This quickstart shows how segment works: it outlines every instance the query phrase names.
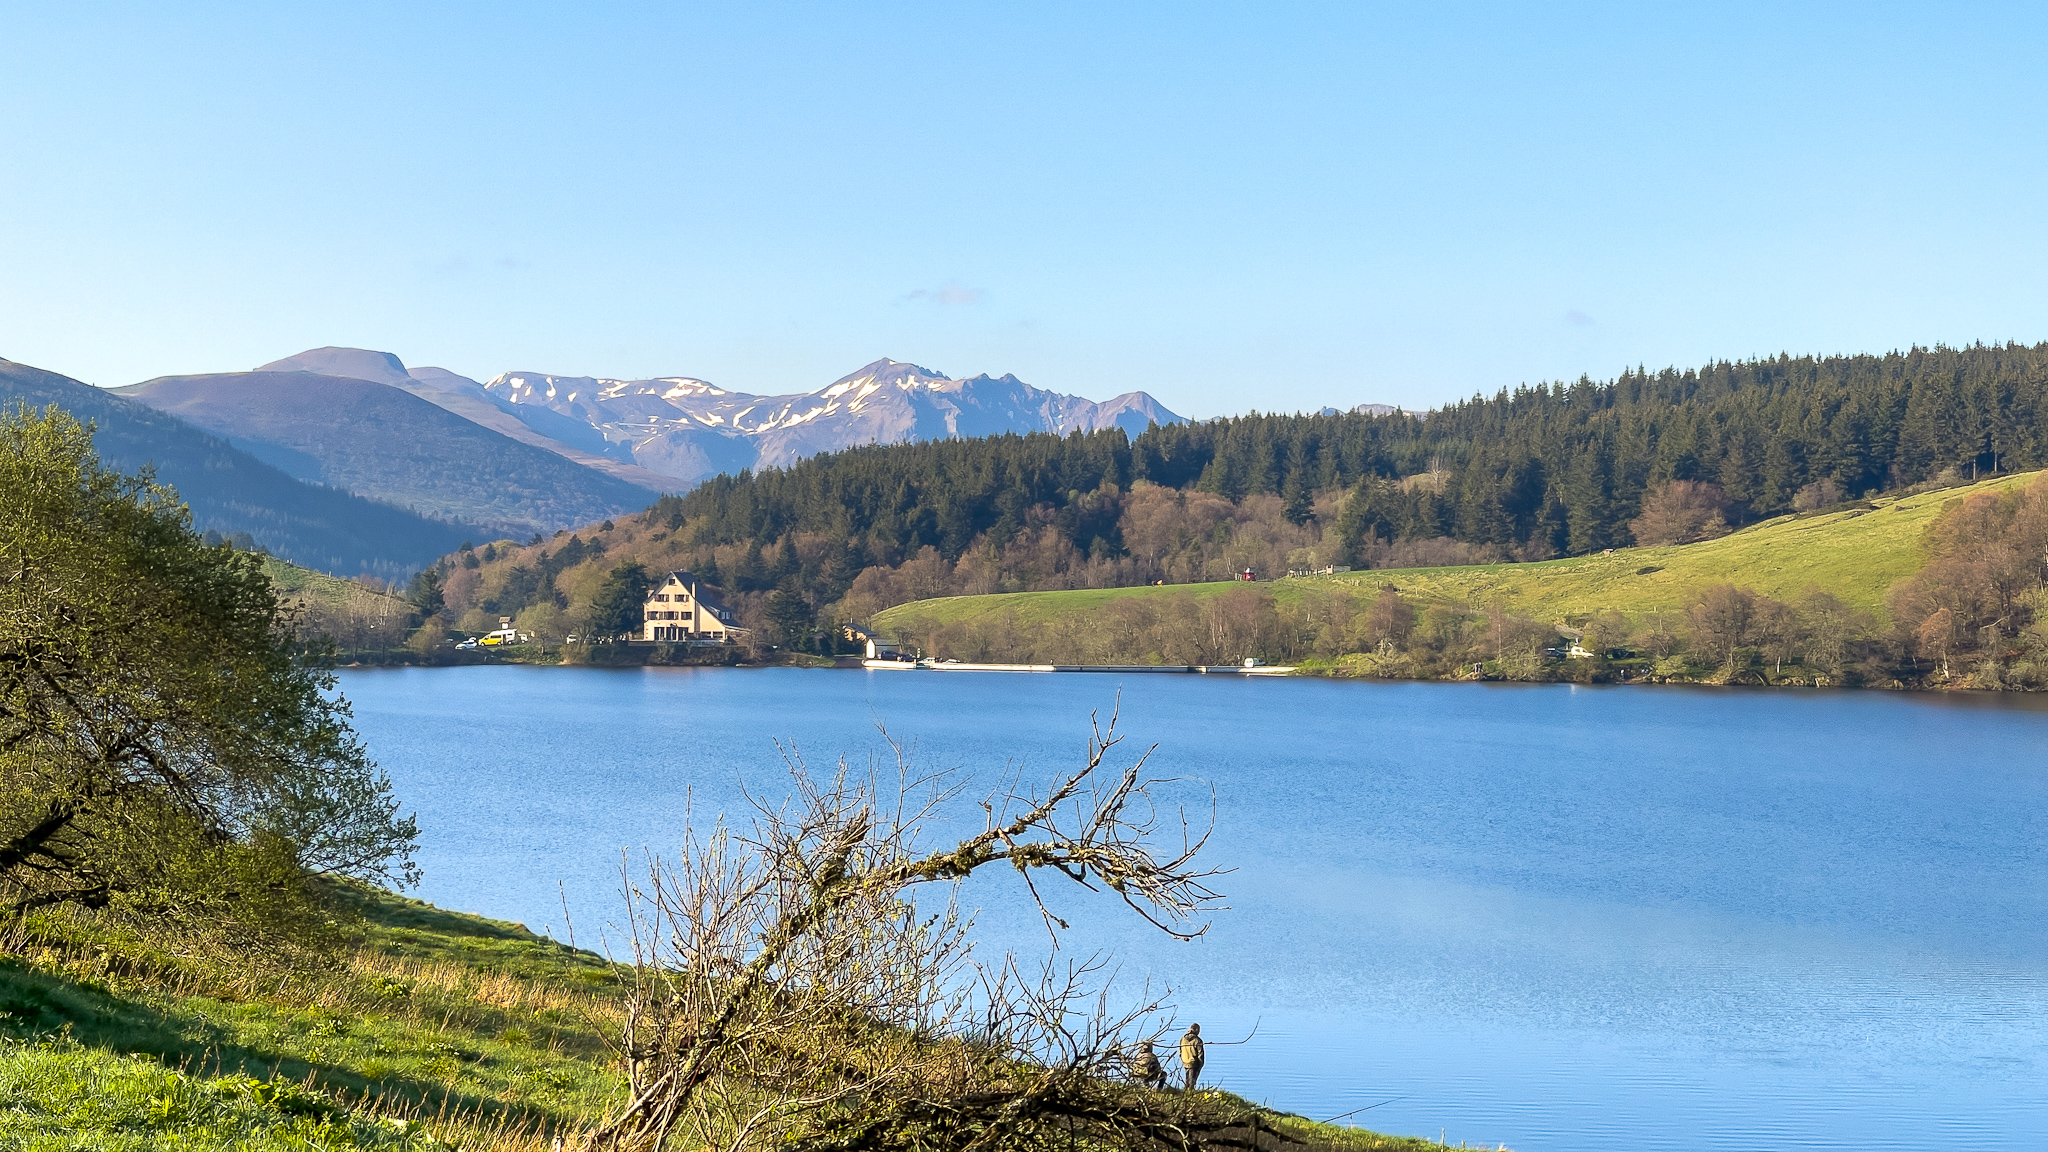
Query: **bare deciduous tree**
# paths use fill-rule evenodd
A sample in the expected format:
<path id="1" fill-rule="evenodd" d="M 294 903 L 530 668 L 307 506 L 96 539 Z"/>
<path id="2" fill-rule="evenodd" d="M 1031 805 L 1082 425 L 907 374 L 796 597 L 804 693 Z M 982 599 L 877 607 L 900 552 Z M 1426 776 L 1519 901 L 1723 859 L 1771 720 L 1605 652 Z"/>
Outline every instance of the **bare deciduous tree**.
<path id="1" fill-rule="evenodd" d="M 1728 530 L 1724 515 L 1726 501 L 1720 486 L 1711 483 L 1677 480 L 1651 491 L 1643 497 L 1640 515 L 1628 524 L 1637 544 L 1649 546 L 1682 544 L 1725 535 Z"/>
<path id="2" fill-rule="evenodd" d="M 633 962 L 620 1050 L 629 1070 L 631 1100 L 585 1143 L 599 1149 L 658 1149 L 680 1131 L 705 1148 L 864 1152 L 903 1149 L 1049 1149 L 1074 1144 L 1151 1149 L 1268 1148 L 1292 1141 L 1259 1116 L 1208 1097 L 1156 1093 L 1128 1073 L 1140 1043 L 1156 1043 L 1171 1025 L 1161 996 L 1112 997 L 1104 959 L 1063 960 L 1056 944 L 1065 926 L 1038 888 L 1049 875 L 1116 896 L 1153 925 L 1184 940 L 1201 935 L 1220 898 L 1208 885 L 1218 873 L 1196 862 L 1208 833 L 1160 807 L 1154 794 L 1170 781 L 1146 775 L 1149 751 L 1115 771 L 1103 767 L 1121 741 L 1114 717 L 1092 730 L 1086 761 L 1041 793 L 1019 789 L 1013 776 L 983 801 L 983 830 L 940 849 L 926 846 L 923 833 L 963 787 L 951 774 L 917 775 L 897 742 L 893 780 L 874 769 L 815 777 L 790 753 L 794 795 L 776 806 L 760 802 L 750 831 L 720 825 L 685 842 L 678 863 L 650 862 L 646 880 L 629 887 Z M 1005 865 L 1018 871 L 1055 941 L 1050 959 L 1033 975 L 1011 957 L 989 965 L 974 961 L 954 898 L 913 903 L 914 889 L 955 885 L 980 869 Z"/>

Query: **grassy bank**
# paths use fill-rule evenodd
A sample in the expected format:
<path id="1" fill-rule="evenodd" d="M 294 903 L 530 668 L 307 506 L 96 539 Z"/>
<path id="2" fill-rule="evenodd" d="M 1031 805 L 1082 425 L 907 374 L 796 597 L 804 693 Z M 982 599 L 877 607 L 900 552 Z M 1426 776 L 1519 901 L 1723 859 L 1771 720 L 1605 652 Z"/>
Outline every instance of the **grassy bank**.
<path id="1" fill-rule="evenodd" d="M 1883 615 L 1886 590 L 1922 565 L 1921 534 L 1946 504 L 1975 492 L 2021 487 L 2037 474 L 2028 473 L 1920 495 L 1881 498 L 1823 512 L 1774 518 L 1718 539 L 1680 546 L 1618 549 L 1609 554 L 1534 563 L 1366 571 L 1263 582 L 1282 606 L 1308 595 L 1340 590 L 1364 595 L 1391 584 L 1414 603 L 1499 604 L 1520 617 L 1559 622 L 1613 609 L 1632 616 L 1681 609 L 1690 594 L 1710 584 L 1730 583 L 1778 598 L 1792 598 L 1815 586 L 1826 590 L 1851 605 Z M 900 605 L 880 614 L 874 623 L 883 631 L 986 621 L 1007 615 L 1018 632 L 1071 624 L 1123 599 L 1189 595 L 1213 597 L 1244 585 L 1212 582 L 1198 585 L 1039 592 L 941 598 Z"/>
<path id="2" fill-rule="evenodd" d="M 478 1147 L 546 1147 L 555 1133 L 580 1128 L 615 1103 L 623 1084 L 603 1039 L 617 996 L 609 964 L 508 924 L 453 914 L 389 894 L 360 890 L 352 899 L 362 916 L 325 962 L 268 960 L 194 942 L 159 939 L 117 928 L 91 914 L 55 912 L 34 916 L 15 933 L 0 964 L 0 1148 L 190 1148 L 425 1147 L 440 1139 Z"/>
<path id="3" fill-rule="evenodd" d="M 0 1148 L 105 1152 L 165 1148 L 210 1152 L 364 1148 L 545 1149 L 592 1126 L 623 1099 L 624 1080 L 604 1036 L 618 1024 L 619 987 L 611 964 L 509 924 L 450 912 L 390 894 L 358 889 L 351 899 L 360 916 L 331 962 L 315 965 L 274 962 L 121 930 L 90 914 L 45 912 L 11 933 L 0 963 Z M 1273 1125 L 1317 1147 L 1345 1150 L 1434 1148 L 1435 1143 L 1271 1114 Z"/>

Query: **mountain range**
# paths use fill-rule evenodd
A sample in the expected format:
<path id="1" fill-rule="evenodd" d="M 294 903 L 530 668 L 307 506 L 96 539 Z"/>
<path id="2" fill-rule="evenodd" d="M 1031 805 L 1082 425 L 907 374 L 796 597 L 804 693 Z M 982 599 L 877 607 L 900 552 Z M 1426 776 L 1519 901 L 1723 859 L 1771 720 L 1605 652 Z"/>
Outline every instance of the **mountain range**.
<path id="1" fill-rule="evenodd" d="M 409 368 L 392 353 L 327 346 L 263 365 L 251 373 L 169 379 L 211 381 L 224 388 L 232 378 L 268 373 L 294 373 L 371 382 L 406 392 L 477 425 L 651 492 L 680 491 L 719 473 L 788 465 L 808 456 L 863 444 L 1032 432 L 1064 433 L 1120 427 L 1134 437 L 1150 424 L 1183 421 L 1144 392 L 1127 392 L 1102 403 L 1032 387 L 1009 374 L 958 379 L 909 363 L 880 359 L 811 393 L 764 395 L 733 391 L 690 376 L 626 379 L 513 371 L 480 382 L 437 367 Z M 239 418 L 259 440 L 271 436 L 256 413 L 208 412 L 206 423 L 227 435 Z M 122 391 L 145 401 L 164 381 L 154 381 Z"/>
<path id="2" fill-rule="evenodd" d="M 1055 434 L 1121 428 L 1134 437 L 1150 425 L 1184 421 L 1144 392 L 1128 392 L 1103 402 L 1039 389 L 1010 375 L 955 378 L 909 363 L 880 359 L 813 392 L 755 396 L 684 376 L 629 380 L 516 371 L 481 382 L 438 367 L 410 368 L 394 353 L 326 346 L 239 372 L 162 377 L 106 390 L 1 360 L 0 400 L 54 403 L 98 424 L 103 458 L 129 471 L 149 462 L 191 502 L 198 526 L 249 537 L 295 563 L 343 573 L 404 571 L 446 552 L 461 538 L 528 537 L 644 508 L 661 493 L 683 491 L 716 474 L 789 465 L 811 455 L 866 444 L 1037 432 Z"/>
<path id="3" fill-rule="evenodd" d="M 483 383 L 437 367 L 410 368 L 394 353 L 325 346 L 241 372 L 162 377 L 111 392 L 188 421 L 301 480 L 336 487 L 432 517 L 482 526 L 487 533 L 522 537 L 645 507 L 657 494 L 683 491 L 714 475 L 790 464 L 811 455 L 864 444 L 1030 432 L 1063 433 L 1121 427 L 1134 436 L 1150 424 L 1182 420 L 1141 391 L 1100 403 L 1036 388 L 1009 375 L 954 379 L 913 364 L 881 359 L 812 393 L 765 396 L 735 392 L 689 376 L 633 380 L 509 371 Z"/>
<path id="4" fill-rule="evenodd" d="M 600 433 L 615 455 L 686 484 L 723 472 L 788 465 L 810 455 L 863 444 L 1036 432 L 1060 434 L 1120 427 L 1133 438 L 1150 425 L 1183 422 L 1144 391 L 1126 393 L 1103 402 L 1038 389 L 1010 375 L 954 379 L 914 364 L 885 359 L 873 362 L 812 393 L 761 396 L 731 391 L 692 377 L 623 380 L 509 371 L 480 386 L 483 393 L 539 431 L 562 426 L 545 418 L 549 413 Z"/>
<path id="5" fill-rule="evenodd" d="M 148 466 L 190 506 L 196 528 L 216 531 L 305 567 L 352 576 L 365 573 L 388 579 L 398 578 L 458 546 L 464 538 L 485 536 L 476 526 L 441 521 L 331 487 L 307 483 L 187 422 L 59 374 L 0 359 L 0 409 L 58 407 L 93 425 L 95 448 L 105 465 L 132 475 Z"/>

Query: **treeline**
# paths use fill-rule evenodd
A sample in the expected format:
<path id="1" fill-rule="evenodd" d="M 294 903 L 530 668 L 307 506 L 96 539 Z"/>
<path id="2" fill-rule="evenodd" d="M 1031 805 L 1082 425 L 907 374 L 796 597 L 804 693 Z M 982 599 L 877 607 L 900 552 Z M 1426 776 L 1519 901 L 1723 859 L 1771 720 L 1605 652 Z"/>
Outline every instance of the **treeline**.
<path id="1" fill-rule="evenodd" d="M 2048 396 L 2048 344 L 1920 349 L 1883 356 L 1807 357 L 1718 364 L 1692 371 L 1629 372 L 1604 385 L 1589 381 L 1524 388 L 1449 406 L 1420 423 L 1405 466 L 1376 470 L 1353 512 L 1347 538 L 1449 536 L 1471 543 L 1496 545 L 1532 559 L 1640 543 L 1634 528 L 1649 498 L 1675 484 L 1712 485 L 1712 498 L 1730 526 L 1923 482 L 2042 467 L 2048 461 L 2039 431 Z M 1416 476 L 1413 464 L 1424 451 L 1437 462 L 1427 483 L 1389 484 L 1397 475 Z"/>
<path id="2" fill-rule="evenodd" d="M 1068 664 L 1217 664 L 1255 658 L 1276 662 L 1319 664 L 1341 673 L 1402 678 L 1480 677 L 1537 680 L 1674 680 L 1698 682 L 2048 690 L 2048 473 L 2024 487 L 1954 499 L 1926 531 L 1926 566 L 1890 590 L 1888 622 L 1817 587 L 1786 601 L 1728 583 L 1699 588 L 1678 610 L 1633 615 L 1610 611 L 1560 622 L 1523 619 L 1498 606 L 1410 598 L 1392 583 L 1336 583 L 1303 589 L 1283 602 L 1269 586 L 1248 585 L 1215 595 L 1189 590 L 1128 596 L 1026 627 L 1013 612 L 950 622 L 937 614 L 902 618 L 897 627 L 905 643 L 938 658 Z"/>
<path id="3" fill-rule="evenodd" d="M 1732 584 L 1704 588 L 1675 610 L 1630 616 L 1612 611 L 1562 622 L 1524 619 L 1495 606 L 1412 598 L 1390 583 L 1308 585 L 1282 602 L 1271 583 L 1250 584 L 1221 593 L 1185 589 L 1128 597 L 1027 627 L 1012 613 L 954 623 L 913 616 L 897 626 L 905 642 L 939 657 L 1027 662 L 1213 664 L 1253 657 L 1278 662 L 1319 662 L 1351 674 L 1420 678 L 1477 675 L 1527 679 L 1674 679 L 1691 681 L 2044 689 L 2048 678 L 2048 476 L 2024 488 L 1957 499 L 1927 530 L 1925 568 L 1890 590 L 1888 623 L 1817 588 L 1783 601 Z M 1206 493 L 1146 485 L 1119 495 L 1125 555 L 1089 557 L 1041 525 L 998 551 L 972 551 L 951 563 L 929 544 L 899 565 L 856 567 L 844 560 L 846 545 L 820 533 L 791 532 L 768 551 L 755 542 L 706 547 L 651 514 L 525 546 L 499 542 L 465 550 L 417 578 L 398 601 L 362 579 L 305 606 L 304 623 L 349 651 L 411 644 L 422 656 L 453 627 L 484 632 L 506 614 L 546 642 L 630 628 L 646 579 L 672 568 L 692 568 L 719 583 L 754 631 L 751 644 L 828 649 L 837 622 L 864 620 L 895 604 L 964 592 L 993 592 L 1021 572 L 1042 586 L 1112 586 L 1160 571 L 1179 584 L 1217 578 L 1261 557 L 1324 555 L 1313 524 L 1293 526 L 1276 496 L 1253 496 L 1235 503 Z M 1672 523 L 1711 535 L 1696 485 L 1675 484 L 1638 517 L 1638 531 L 1669 530 Z M 1387 568 L 1470 561 L 1481 551 L 1455 541 L 1375 542 Z M 794 588 L 834 567 L 857 573 L 822 612 Z"/>
<path id="4" fill-rule="evenodd" d="M 1291 567 L 1306 570 L 1335 563 L 1335 545 L 1315 519 L 1295 525 L 1276 496 L 1254 496 L 1236 502 L 1211 494 L 1143 484 L 1127 492 L 1105 485 L 1078 503 L 1114 507 L 1117 550 L 1077 548 L 1057 523 L 1037 521 L 999 546 L 984 535 L 976 547 L 952 559 L 929 543 L 891 563 L 879 563 L 865 541 L 798 529 L 766 545 L 756 537 L 725 544 L 704 543 L 691 529 L 655 512 L 603 524 L 588 535 L 565 533 L 543 543 L 496 542 L 461 551 L 420 575 L 405 595 L 445 627 L 477 632 L 495 628 L 501 615 L 546 641 L 628 628 L 618 594 L 640 577 L 685 568 L 721 589 L 757 645 L 816 647 L 841 623 L 864 622 L 893 605 L 936 596 L 1223 581 L 1249 567 L 1263 578 Z M 1382 567 L 1459 563 L 1498 558 L 1498 551 L 1445 540 L 1368 543 L 1368 563 Z M 1334 520 L 1341 497 L 1330 493 L 1317 504 L 1322 517 Z"/>
<path id="5" fill-rule="evenodd" d="M 1630 616 L 1613 610 L 1560 625 L 1521 617 L 1499 606 L 1412 599 L 1394 585 L 1329 586 L 1280 601 L 1269 588 L 1250 585 L 1207 596 L 1192 590 L 1115 599 L 1100 607 L 1024 626 L 1013 611 L 962 622 L 910 615 L 895 629 L 907 645 L 939 659 L 1062 664 L 1234 665 L 1245 659 L 1318 667 L 1337 674 L 1406 679 L 1461 678 L 1603 682 L 1639 680 L 1839 686 L 1902 684 L 1897 650 L 1876 619 L 1818 588 L 1790 603 L 1725 583 L 1701 590 L 1682 610 Z"/>
<path id="6" fill-rule="evenodd" d="M 2048 537 L 2048 475 L 2017 491 L 1975 494 L 1947 511 L 1928 529 L 1928 565 L 1892 589 L 1887 605 L 1897 624 L 1897 644 L 1926 676 L 1939 682 L 1989 689 L 2048 689 Z"/>

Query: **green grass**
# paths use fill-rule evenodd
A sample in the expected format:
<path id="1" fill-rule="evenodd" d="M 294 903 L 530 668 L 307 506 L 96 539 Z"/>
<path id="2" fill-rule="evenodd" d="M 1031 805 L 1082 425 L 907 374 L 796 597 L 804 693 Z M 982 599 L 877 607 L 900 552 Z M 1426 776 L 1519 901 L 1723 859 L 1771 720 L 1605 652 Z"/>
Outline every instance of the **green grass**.
<path id="1" fill-rule="evenodd" d="M 391 610 L 400 614 L 409 608 L 398 598 L 370 591 L 336 576 L 296 566 L 272 556 L 261 556 L 264 571 L 278 591 L 288 598 L 305 598 L 330 608 L 337 608 L 347 603 L 350 597 L 370 596 L 392 601 Z"/>
<path id="2" fill-rule="evenodd" d="M 1537 563 L 1366 571 L 1261 583 L 1283 604 L 1309 594 L 1343 590 L 1368 595 L 1389 584 L 1417 602 L 1462 602 L 1478 608 L 1498 603 L 1517 615 L 1544 621 L 1560 621 L 1613 609 L 1632 615 L 1682 608 L 1699 588 L 1729 582 L 1779 598 L 1794 598 L 1817 585 L 1852 605 L 1884 615 L 1884 595 L 1893 584 L 1922 566 L 1922 533 L 1946 504 L 1978 491 L 2001 490 L 2029 483 L 2037 472 L 1900 498 L 1886 497 L 1825 512 L 1771 519 L 1716 540 L 1681 546 L 1614 549 L 1613 553 Z M 1097 610 L 1115 598 L 1220 594 L 1243 585 L 1223 582 L 1193 585 L 1020 593 L 940 598 L 899 605 L 878 615 L 875 626 L 885 631 L 915 619 L 928 625 L 960 623 L 1012 612 L 1019 631 Z"/>
<path id="3" fill-rule="evenodd" d="M 86 914 L 66 913 L 35 917 L 0 966 L 0 1148 L 257 1147 L 415 1146 L 428 1132 L 455 1133 L 476 1146 L 543 1147 L 547 1135 L 591 1123 L 616 1104 L 623 1083 L 601 1034 L 610 1028 L 616 986 L 609 963 L 507 924 L 451 913 L 385 893 L 352 894 L 364 918 L 334 962 L 323 968 L 242 961 L 130 932 Z"/>
<path id="4" fill-rule="evenodd" d="M 424 1148 L 437 1146 L 428 1125 L 351 1113 L 295 1083 L 271 1084 L 246 1076 L 195 1077 L 147 1059 L 123 1056 L 73 1043 L 28 1043 L 0 1047 L 0 1148 L 30 1150 L 227 1149 Z"/>
<path id="5" fill-rule="evenodd" d="M 323 968 L 277 965 L 217 954 L 81 913 L 44 913 L 0 942 L 0 1149 L 124 1152 L 131 1149 L 254 1150 L 469 1148 L 539 1150 L 594 1124 L 622 1101 L 623 1079 L 601 1034 L 617 1026 L 618 987 L 612 964 L 506 923 L 446 911 L 387 893 L 352 888 L 347 896 L 362 916 L 335 962 Z M 1316 1147 L 1348 1152 L 1421 1150 L 1435 1143 L 1267 1112 L 1270 1122 Z"/>

